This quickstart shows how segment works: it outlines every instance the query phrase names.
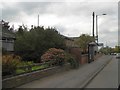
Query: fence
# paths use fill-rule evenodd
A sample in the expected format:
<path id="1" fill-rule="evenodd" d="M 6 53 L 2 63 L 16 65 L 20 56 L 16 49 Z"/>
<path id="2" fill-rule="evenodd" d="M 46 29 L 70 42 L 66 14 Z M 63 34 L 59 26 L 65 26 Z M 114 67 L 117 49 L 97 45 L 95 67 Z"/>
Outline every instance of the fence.
<path id="1" fill-rule="evenodd" d="M 48 76 L 49 76 L 56 73 L 61 72 L 63 72 L 69 70 L 71 67 L 69 63 L 65 64 L 62 68 L 61 66 L 56 66 L 42 70 L 35 71 L 33 72 L 27 73 L 20 75 L 19 75 L 12 77 L 7 78 L 2 80 L 2 86 L 3 90 L 5 88 L 13 88 L 21 85 L 32 81 L 35 80 Z"/>
<path id="2" fill-rule="evenodd" d="M 15 76 L 27 73 L 35 71 L 42 70 L 56 66 L 58 65 L 54 63 L 54 61 L 50 62 L 47 62 L 34 64 L 30 65 L 20 66 L 16 68 L 16 72 L 11 74 L 11 75 L 2 76 L 3 79 Z"/>

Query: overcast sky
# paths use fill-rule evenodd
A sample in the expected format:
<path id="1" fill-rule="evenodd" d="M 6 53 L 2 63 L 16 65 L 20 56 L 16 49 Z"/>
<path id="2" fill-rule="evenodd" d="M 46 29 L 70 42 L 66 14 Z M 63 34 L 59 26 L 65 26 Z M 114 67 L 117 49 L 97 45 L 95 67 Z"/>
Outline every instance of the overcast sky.
<path id="1" fill-rule="evenodd" d="M 11 0 L 14 2 L 2 2 L 0 5 L 1 9 L 2 7 L 2 12 L 1 16 L 3 20 L 10 22 L 10 25 L 14 25 L 15 28 L 18 28 L 18 26 L 24 24 L 28 26 L 29 29 L 31 25 L 33 25 L 37 26 L 38 24 L 38 13 L 39 15 L 39 25 L 42 26 L 48 27 L 49 26 L 54 27 L 63 35 L 70 37 L 77 37 L 81 35 L 82 34 L 87 34 L 92 35 L 92 14 L 94 10 L 95 14 L 100 15 L 102 15 L 98 17 L 98 22 L 99 38 L 99 42 L 102 43 L 103 42 L 105 46 L 106 44 L 113 47 L 116 45 L 117 45 L 118 39 L 118 4 L 117 0 L 114 1 L 114 2 L 106 0 L 106 2 L 99 2 L 101 1 L 96 2 L 93 0 L 92 1 L 94 2 L 89 2 L 86 0 L 82 0 L 79 2 L 73 2 L 72 0 L 68 1 L 69 0 L 63 0 L 60 2 L 53 2 L 53 0 L 50 2 L 46 1 L 44 2 L 41 0 L 41 2 L 19 2 L 21 1 L 15 2 L 15 0 Z M 102 14 L 104 13 L 108 15 L 103 16 Z"/>

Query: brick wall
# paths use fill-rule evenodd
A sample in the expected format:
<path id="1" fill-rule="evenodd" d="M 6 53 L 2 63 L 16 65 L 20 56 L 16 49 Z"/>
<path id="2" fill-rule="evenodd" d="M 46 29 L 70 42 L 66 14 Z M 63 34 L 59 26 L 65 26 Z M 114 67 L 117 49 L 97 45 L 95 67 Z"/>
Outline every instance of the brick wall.
<path id="1" fill-rule="evenodd" d="M 73 55 L 76 59 L 77 61 L 78 59 L 80 63 L 81 57 L 81 49 L 77 47 L 72 47 L 70 48 L 69 49 L 69 53 Z"/>
<path id="2" fill-rule="evenodd" d="M 81 57 L 80 64 L 84 64 L 88 63 L 88 54 L 85 54 L 81 55 Z"/>
<path id="3" fill-rule="evenodd" d="M 82 64 L 88 63 L 88 55 L 87 54 L 83 54 L 82 56 L 81 51 L 81 49 L 77 47 L 71 47 L 73 48 L 69 48 L 69 53 L 73 55 L 74 57 L 75 55 L 76 60 L 79 60 L 79 63 Z"/>
<path id="4" fill-rule="evenodd" d="M 81 49 L 77 47 L 71 47 L 73 48 L 69 48 L 69 53 L 73 55 L 73 57 L 74 55 L 77 61 L 78 59 L 80 64 L 84 64 L 88 63 L 88 54 L 81 54 Z M 94 60 L 98 59 L 102 54 L 98 54 L 100 53 L 96 54 L 94 57 Z"/>

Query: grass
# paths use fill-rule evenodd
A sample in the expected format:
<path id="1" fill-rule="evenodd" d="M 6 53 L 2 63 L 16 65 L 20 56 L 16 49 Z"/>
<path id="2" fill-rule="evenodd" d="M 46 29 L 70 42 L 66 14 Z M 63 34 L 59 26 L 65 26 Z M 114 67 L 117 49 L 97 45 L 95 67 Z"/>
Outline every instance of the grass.
<path id="1" fill-rule="evenodd" d="M 17 69 L 16 72 L 16 74 L 20 74 L 25 72 L 25 70 L 21 69 Z"/>
<path id="2" fill-rule="evenodd" d="M 32 71 L 34 71 L 46 68 L 49 66 L 46 64 L 45 65 L 37 66 L 33 66 L 31 70 Z M 27 70 L 21 69 L 17 69 L 16 72 L 16 74 L 21 74 L 29 71 Z"/>
<path id="3" fill-rule="evenodd" d="M 48 68 L 48 64 L 44 64 L 46 65 L 36 66 L 32 67 L 32 70 L 37 70 L 41 69 Z"/>
<path id="4" fill-rule="evenodd" d="M 42 65 L 40 66 L 36 66 L 32 67 L 32 71 L 41 69 L 46 68 Z"/>

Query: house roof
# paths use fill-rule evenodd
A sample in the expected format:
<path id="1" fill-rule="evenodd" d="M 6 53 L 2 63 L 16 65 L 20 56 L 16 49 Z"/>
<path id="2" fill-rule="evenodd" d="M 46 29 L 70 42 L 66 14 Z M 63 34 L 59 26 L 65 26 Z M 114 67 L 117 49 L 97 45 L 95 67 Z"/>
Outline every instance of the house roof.
<path id="1" fill-rule="evenodd" d="M 62 34 L 62 36 L 64 39 L 73 41 L 79 38 L 80 37 L 71 37 L 63 36 Z"/>
<path id="2" fill-rule="evenodd" d="M 89 45 L 97 46 L 96 45 L 98 44 L 95 42 L 90 42 Z"/>

